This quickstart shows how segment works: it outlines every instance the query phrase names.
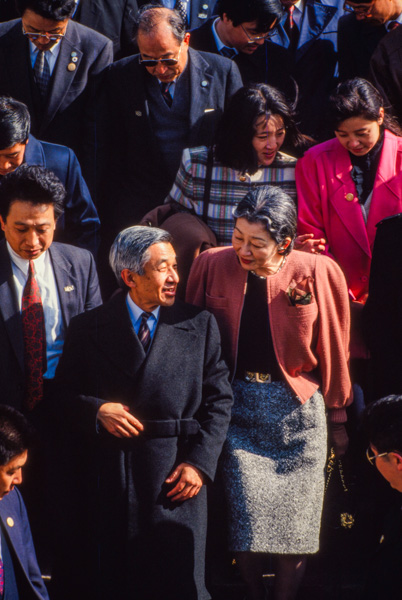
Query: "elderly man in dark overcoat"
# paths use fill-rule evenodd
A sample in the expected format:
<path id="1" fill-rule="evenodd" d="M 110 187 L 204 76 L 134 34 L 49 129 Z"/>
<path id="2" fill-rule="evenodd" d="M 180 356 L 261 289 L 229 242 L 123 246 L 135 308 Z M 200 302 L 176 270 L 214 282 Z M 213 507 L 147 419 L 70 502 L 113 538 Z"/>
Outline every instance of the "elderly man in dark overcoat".
<path id="1" fill-rule="evenodd" d="M 110 262 L 115 275 L 124 287 L 103 306 L 72 322 L 57 375 L 66 422 L 81 430 L 82 436 L 76 438 L 81 447 L 80 458 L 82 477 L 79 483 L 80 496 L 70 532 L 74 540 L 60 540 L 67 549 L 73 545 L 63 587 L 65 591 L 72 583 L 75 598 L 135 598 L 139 600 L 210 599 L 204 583 L 206 523 L 206 484 L 213 479 L 230 418 L 232 397 L 227 368 L 221 357 L 220 338 L 214 317 L 207 312 L 175 300 L 178 278 L 175 252 L 168 233 L 159 229 L 137 226 L 126 229 L 117 236 L 110 253 Z M 78 562 L 82 571 L 81 579 L 74 570 Z"/>

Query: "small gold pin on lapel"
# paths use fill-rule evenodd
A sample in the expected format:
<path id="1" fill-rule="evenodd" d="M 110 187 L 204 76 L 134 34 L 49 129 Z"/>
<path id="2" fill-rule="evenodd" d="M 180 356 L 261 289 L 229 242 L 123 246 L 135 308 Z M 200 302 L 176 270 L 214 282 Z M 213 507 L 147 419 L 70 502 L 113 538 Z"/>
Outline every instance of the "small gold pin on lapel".
<path id="1" fill-rule="evenodd" d="M 14 521 L 13 518 L 9 517 L 8 517 L 6 521 L 8 526 L 11 527 L 15 526 L 14 525 Z"/>
<path id="2" fill-rule="evenodd" d="M 135 110 L 135 115 L 139 117 L 143 116 L 142 115 L 142 111 L 137 110 L 136 112 Z"/>
<path id="3" fill-rule="evenodd" d="M 347 193 L 345 197 L 345 199 L 349 202 L 353 201 L 354 199 L 354 194 L 352 193 Z"/>
<path id="4" fill-rule="evenodd" d="M 204 113 L 214 112 L 216 110 L 213 108 L 208 108 L 204 110 Z"/>
<path id="5" fill-rule="evenodd" d="M 68 64 L 67 69 L 67 70 L 71 72 L 75 71 L 77 67 L 75 63 L 72 62 Z"/>
<path id="6" fill-rule="evenodd" d="M 64 289 L 65 292 L 70 292 L 74 290 L 75 289 L 74 285 L 67 285 L 69 286 L 65 286 Z"/>

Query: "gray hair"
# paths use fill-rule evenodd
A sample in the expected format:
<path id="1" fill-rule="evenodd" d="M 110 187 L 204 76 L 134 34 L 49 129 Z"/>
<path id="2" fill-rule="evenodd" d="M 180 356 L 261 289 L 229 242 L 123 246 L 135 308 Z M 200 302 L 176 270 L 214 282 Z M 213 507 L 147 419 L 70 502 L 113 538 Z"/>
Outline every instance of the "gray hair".
<path id="1" fill-rule="evenodd" d="M 186 24 L 183 18 L 179 12 L 175 10 L 172 10 L 160 5 L 146 4 L 145 6 L 141 7 L 137 14 L 134 25 L 133 32 L 133 40 L 136 41 L 140 32 L 146 36 L 151 35 L 160 23 L 166 23 L 177 41 L 180 45 L 183 41 L 186 33 Z"/>
<path id="2" fill-rule="evenodd" d="M 111 247 L 109 255 L 109 263 L 119 284 L 122 285 L 121 273 L 124 269 L 128 269 L 140 275 L 144 274 L 144 267 L 150 257 L 149 250 L 150 246 L 159 243 L 172 243 L 172 237 L 168 232 L 158 228 L 143 226 L 132 226 L 121 231 L 117 236 Z"/>
<path id="3" fill-rule="evenodd" d="M 252 190 L 241 200 L 233 212 L 234 219 L 243 218 L 252 223 L 261 223 L 277 244 L 283 243 L 286 237 L 290 237 L 293 241 L 282 254 L 287 254 L 292 250 L 297 229 L 297 212 L 296 205 L 292 198 L 280 188 L 273 186 L 263 186 Z"/>

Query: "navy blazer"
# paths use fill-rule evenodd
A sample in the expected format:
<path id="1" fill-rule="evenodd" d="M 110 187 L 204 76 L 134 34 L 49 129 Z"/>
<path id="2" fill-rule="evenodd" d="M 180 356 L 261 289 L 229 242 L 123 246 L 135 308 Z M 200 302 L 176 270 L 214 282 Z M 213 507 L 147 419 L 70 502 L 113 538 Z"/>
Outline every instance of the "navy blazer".
<path id="1" fill-rule="evenodd" d="M 26 580 L 25 584 L 33 593 L 29 596 L 38 600 L 50 600 L 47 591 L 41 576 L 40 570 L 37 561 L 27 514 L 25 506 L 22 497 L 16 488 L 0 500 L 0 516 L 1 526 L 6 537 L 7 543 L 17 559 L 23 575 Z M 7 579 L 7 572 L 5 576 Z"/>
<path id="2" fill-rule="evenodd" d="M 85 171 L 84 158 L 92 149 L 93 140 L 91 136 L 90 107 L 92 96 L 91 84 L 93 77 L 102 71 L 113 59 L 113 44 L 108 38 L 74 21 L 69 21 L 65 36 L 62 40 L 59 54 L 52 77 L 52 81 L 46 105 L 42 109 L 39 93 L 34 80 L 30 59 L 29 42 L 22 33 L 21 19 L 0 24 L 0 94 L 9 95 L 25 103 L 28 107 L 32 120 L 32 132 L 36 137 L 49 142 L 61 144 L 73 149 L 77 155 Z M 70 71 L 67 67 L 71 63 L 72 51 L 76 53 L 76 70 Z"/>
<path id="3" fill-rule="evenodd" d="M 19 410 L 23 409 L 24 387 L 24 354 L 21 315 L 14 290 L 13 278 L 11 262 L 5 240 L 1 240 L 0 245 L 0 380 L 2 382 L 0 392 L 0 402 L 14 407 Z M 67 328 L 72 317 L 101 304 L 101 298 L 95 264 L 92 254 L 86 250 L 67 245 L 54 242 L 49 249 L 59 297 L 64 325 Z"/>
<path id="4" fill-rule="evenodd" d="M 64 213 L 57 221 L 55 240 L 60 242 L 72 244 L 90 250 L 95 257 L 99 246 L 99 235 L 100 223 L 97 211 L 91 198 L 90 193 L 82 175 L 80 165 L 73 151 L 66 147 L 39 141 L 32 134 L 26 147 L 24 159 L 25 163 L 32 165 L 39 165 L 48 169 L 55 173 L 66 189 L 66 197 L 64 207 Z"/>
<path id="5" fill-rule="evenodd" d="M 124 227 L 135 224 L 152 208 L 162 203 L 173 185 L 174 179 L 165 164 L 155 134 L 152 130 L 144 78 L 147 74 L 139 62 L 139 54 L 116 62 L 106 70 L 102 84 L 102 99 L 98 116 L 98 139 L 102 139 L 102 166 L 96 170 L 105 178 L 99 187 L 102 204 L 99 208 L 102 224 L 117 233 Z M 195 51 L 189 48 L 190 90 L 191 103 L 188 118 L 188 135 L 185 147 L 191 147 L 211 144 L 223 111 L 230 97 L 242 84 L 237 66 L 231 61 L 221 56 Z"/>

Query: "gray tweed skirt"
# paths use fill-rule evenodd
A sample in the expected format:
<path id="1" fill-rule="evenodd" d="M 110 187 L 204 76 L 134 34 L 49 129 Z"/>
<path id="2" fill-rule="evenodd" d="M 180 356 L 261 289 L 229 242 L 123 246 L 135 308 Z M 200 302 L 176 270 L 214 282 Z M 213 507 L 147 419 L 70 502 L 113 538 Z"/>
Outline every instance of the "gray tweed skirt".
<path id="1" fill-rule="evenodd" d="M 322 395 L 318 390 L 303 406 L 285 382 L 274 382 L 270 384 L 248 383 L 235 379 L 233 386 L 235 400 L 228 434 L 223 453 L 223 467 L 225 491 L 228 500 L 230 543 L 231 551 L 244 551 L 285 554 L 310 554 L 318 551 L 320 526 L 324 489 L 324 471 L 326 459 L 327 435 L 325 408 Z"/>

